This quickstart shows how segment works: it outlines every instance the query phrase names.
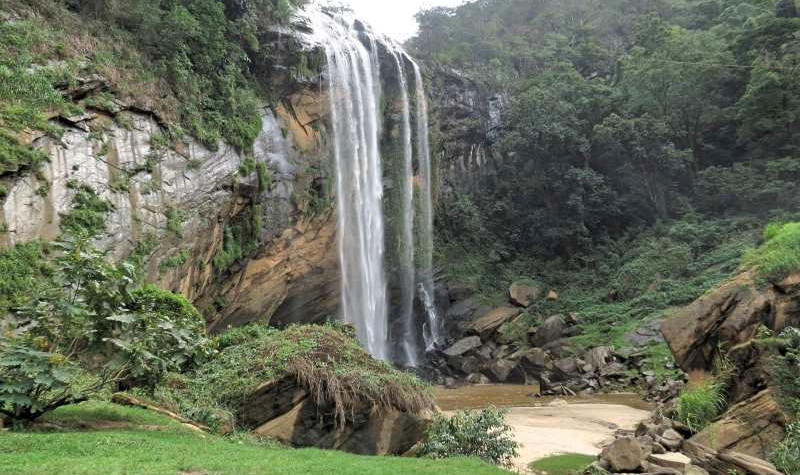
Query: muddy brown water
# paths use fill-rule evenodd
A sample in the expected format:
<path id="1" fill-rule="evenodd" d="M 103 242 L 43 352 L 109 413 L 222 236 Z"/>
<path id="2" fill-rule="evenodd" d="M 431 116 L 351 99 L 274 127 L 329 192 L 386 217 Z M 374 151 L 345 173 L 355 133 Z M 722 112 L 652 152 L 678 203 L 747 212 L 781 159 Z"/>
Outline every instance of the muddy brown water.
<path id="1" fill-rule="evenodd" d="M 435 387 L 435 394 L 436 402 L 441 411 L 452 411 L 462 409 L 479 409 L 493 405 L 501 408 L 546 406 L 556 399 L 562 399 L 571 404 L 611 404 L 628 406 L 637 409 L 649 411 L 653 409 L 653 405 L 642 400 L 640 396 L 634 393 L 618 393 L 568 397 L 537 397 L 540 387 L 532 385 L 491 385 L 468 385 L 453 389 L 448 389 L 444 387 Z"/>

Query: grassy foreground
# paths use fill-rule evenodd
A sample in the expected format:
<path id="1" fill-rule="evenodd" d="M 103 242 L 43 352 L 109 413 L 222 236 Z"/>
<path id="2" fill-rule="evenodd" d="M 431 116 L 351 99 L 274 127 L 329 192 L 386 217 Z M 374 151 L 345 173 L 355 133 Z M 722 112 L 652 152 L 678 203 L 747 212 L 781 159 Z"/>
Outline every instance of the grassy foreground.
<path id="1" fill-rule="evenodd" d="M 260 444 L 246 437 L 224 438 L 195 432 L 169 419 L 141 409 L 129 408 L 106 403 L 91 402 L 72 407 L 63 408 L 44 418 L 44 422 L 64 427 L 56 431 L 0 432 L 0 466 L 4 474 L 68 475 L 73 474 L 210 474 L 397 474 L 412 473 L 416 475 L 450 473 L 486 475 L 508 473 L 475 459 L 430 460 L 413 458 L 357 456 L 340 452 L 311 449 L 289 449 Z"/>
<path id="2" fill-rule="evenodd" d="M 539 474 L 554 475 L 576 475 L 582 473 L 586 467 L 596 460 L 596 457 L 582 454 L 569 453 L 556 455 L 535 461 L 529 464 L 529 468 L 535 473 Z"/>

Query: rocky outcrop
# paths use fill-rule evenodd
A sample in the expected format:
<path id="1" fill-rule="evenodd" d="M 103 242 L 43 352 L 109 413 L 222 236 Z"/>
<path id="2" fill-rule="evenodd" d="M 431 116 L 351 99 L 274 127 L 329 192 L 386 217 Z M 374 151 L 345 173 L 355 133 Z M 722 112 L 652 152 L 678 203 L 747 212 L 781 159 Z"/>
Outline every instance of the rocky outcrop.
<path id="1" fill-rule="evenodd" d="M 731 451 L 758 458 L 767 458 L 768 453 L 784 438 L 787 419 L 770 390 L 764 390 L 752 397 L 730 407 L 719 421 L 714 422 L 690 439 L 692 443 L 712 448 L 718 451 Z"/>
<path id="2" fill-rule="evenodd" d="M 396 409 L 375 406 L 364 402 L 350 412 L 344 423 L 337 418 L 332 405 L 319 405 L 311 395 L 291 377 L 282 380 L 267 382 L 255 391 L 242 406 L 240 421 L 245 427 L 251 427 L 255 433 L 298 447 L 312 447 L 341 450 L 359 454 L 380 455 L 399 455 L 405 453 L 421 440 L 432 418 L 432 413 L 426 412 L 416 414 Z"/>
<path id="3" fill-rule="evenodd" d="M 745 272 L 699 299 L 662 323 L 662 332 L 678 363 L 686 371 L 698 370 L 710 373 L 721 354 L 732 364 L 728 395 L 728 408 L 722 416 L 684 443 L 682 449 L 694 462 L 714 473 L 726 473 L 737 469 L 739 473 L 778 474 L 775 468 L 765 461 L 770 452 L 783 437 L 787 419 L 772 389 L 771 367 L 778 348 L 761 339 L 761 330 L 774 334 L 787 327 L 800 325 L 800 274 L 791 275 L 779 282 L 759 283 L 751 272 Z"/>
<path id="4" fill-rule="evenodd" d="M 753 339 L 759 327 L 763 326 L 774 331 L 779 331 L 786 327 L 800 324 L 800 294 L 799 275 L 790 276 L 780 282 L 758 286 L 751 272 L 746 272 L 700 298 L 662 323 L 662 332 L 673 353 L 678 364 L 686 371 L 701 369 L 707 371 L 711 370 L 717 350 L 721 348 L 726 351 Z"/>

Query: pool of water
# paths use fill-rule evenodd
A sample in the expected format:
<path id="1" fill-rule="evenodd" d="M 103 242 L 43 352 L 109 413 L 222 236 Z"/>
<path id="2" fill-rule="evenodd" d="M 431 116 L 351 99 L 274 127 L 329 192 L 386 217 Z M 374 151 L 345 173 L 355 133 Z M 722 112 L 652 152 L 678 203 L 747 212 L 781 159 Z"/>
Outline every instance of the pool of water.
<path id="1" fill-rule="evenodd" d="M 435 393 L 436 401 L 439 408 L 444 411 L 451 411 L 461 409 L 479 409 L 492 405 L 505 408 L 518 407 L 532 407 L 545 406 L 557 399 L 563 399 L 570 403 L 609 404 L 625 405 L 633 408 L 650 411 L 655 407 L 642 399 L 637 393 L 617 393 L 555 398 L 556 397 L 536 397 L 539 393 L 539 387 L 534 385 L 511 385 L 491 384 L 489 385 L 468 385 L 453 389 L 448 389 L 444 387 L 435 387 Z"/>

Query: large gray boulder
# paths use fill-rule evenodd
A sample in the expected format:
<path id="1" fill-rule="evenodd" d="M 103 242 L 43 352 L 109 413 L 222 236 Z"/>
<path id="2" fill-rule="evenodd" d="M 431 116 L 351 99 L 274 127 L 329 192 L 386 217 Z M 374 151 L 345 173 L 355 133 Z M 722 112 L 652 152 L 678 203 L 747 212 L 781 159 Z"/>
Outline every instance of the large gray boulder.
<path id="1" fill-rule="evenodd" d="M 459 340 L 443 352 L 449 357 L 458 357 L 476 348 L 480 347 L 482 343 L 480 337 L 476 336 L 471 336 Z"/>
<path id="2" fill-rule="evenodd" d="M 602 450 L 601 459 L 613 472 L 622 473 L 636 472 L 642 465 L 643 459 L 645 455 L 639 442 L 635 438 L 627 437 L 617 439 Z"/>
<path id="3" fill-rule="evenodd" d="M 566 328 L 566 325 L 560 316 L 556 315 L 548 318 L 538 327 L 531 341 L 532 345 L 536 347 L 543 347 L 562 338 L 562 336 Z"/>
<path id="4" fill-rule="evenodd" d="M 540 297 L 543 291 L 538 285 L 529 282 L 519 281 L 512 284 L 509 289 L 509 298 L 512 303 L 522 307 L 527 307 Z"/>

